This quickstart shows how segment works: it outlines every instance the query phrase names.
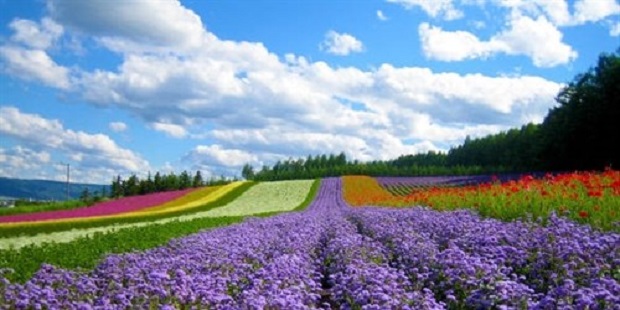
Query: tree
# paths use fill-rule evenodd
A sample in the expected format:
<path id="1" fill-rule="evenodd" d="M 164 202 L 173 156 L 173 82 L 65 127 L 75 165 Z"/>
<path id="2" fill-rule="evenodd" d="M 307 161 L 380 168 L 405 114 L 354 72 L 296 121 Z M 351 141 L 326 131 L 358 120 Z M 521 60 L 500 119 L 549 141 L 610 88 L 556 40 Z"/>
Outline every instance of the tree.
<path id="1" fill-rule="evenodd" d="M 118 175 L 112 182 L 110 196 L 112 198 L 117 198 L 122 196 L 124 192 L 123 188 L 122 187 L 122 181 L 120 175 Z"/>
<path id="2" fill-rule="evenodd" d="M 135 174 L 133 175 L 132 175 L 125 181 L 123 183 L 124 196 L 131 196 L 138 195 L 140 191 L 139 182 L 138 178 Z"/>
<path id="3" fill-rule="evenodd" d="M 188 188 L 192 186 L 192 180 L 188 172 L 184 170 L 179 176 L 179 189 L 184 189 Z"/>
<path id="4" fill-rule="evenodd" d="M 161 175 L 160 172 L 156 172 L 153 182 L 154 191 L 157 192 L 164 191 L 165 189 L 165 185 Z"/>
<path id="5" fill-rule="evenodd" d="M 242 171 L 242 177 L 247 180 L 253 180 L 255 175 L 253 168 L 249 163 L 247 163 L 243 166 Z"/>
<path id="6" fill-rule="evenodd" d="M 197 171 L 193 179 L 192 186 L 193 187 L 199 187 L 204 185 L 204 181 L 200 170 L 197 170 Z"/>
<path id="7" fill-rule="evenodd" d="M 90 192 L 88 188 L 89 187 L 84 187 L 84 188 L 80 196 L 80 200 L 86 203 L 88 203 L 90 201 L 91 197 Z"/>
<path id="8" fill-rule="evenodd" d="M 560 92 L 556 99 L 559 105 L 551 110 L 543 122 L 541 131 L 543 147 L 542 156 L 550 169 L 601 169 L 607 166 L 620 167 L 620 152 L 617 146 L 620 127 L 618 121 L 620 117 L 620 47 L 616 53 L 600 55 L 596 66 L 585 73 L 579 75 Z"/>

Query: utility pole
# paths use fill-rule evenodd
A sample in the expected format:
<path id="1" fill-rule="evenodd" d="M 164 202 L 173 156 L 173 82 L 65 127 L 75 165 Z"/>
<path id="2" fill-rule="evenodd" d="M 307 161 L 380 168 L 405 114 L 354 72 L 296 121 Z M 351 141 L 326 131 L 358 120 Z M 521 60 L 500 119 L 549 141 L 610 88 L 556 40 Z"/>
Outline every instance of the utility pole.
<path id="1" fill-rule="evenodd" d="M 69 188 L 70 184 L 70 165 L 71 164 L 67 163 L 67 178 L 66 189 L 67 201 L 70 200 Z"/>
<path id="2" fill-rule="evenodd" d="M 70 164 L 68 163 L 60 162 L 61 165 L 65 165 L 67 168 L 66 173 L 67 177 L 66 182 L 66 199 L 67 201 L 70 200 Z"/>

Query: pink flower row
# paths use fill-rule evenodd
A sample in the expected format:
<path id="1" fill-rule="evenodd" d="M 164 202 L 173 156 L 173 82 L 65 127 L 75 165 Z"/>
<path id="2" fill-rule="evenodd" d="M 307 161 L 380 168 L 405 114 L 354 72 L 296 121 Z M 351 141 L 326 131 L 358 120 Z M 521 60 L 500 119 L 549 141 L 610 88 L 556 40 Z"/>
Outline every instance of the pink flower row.
<path id="1" fill-rule="evenodd" d="M 102 202 L 86 207 L 76 209 L 38 212 L 34 213 L 0 216 L 0 223 L 40 221 L 73 218 L 102 216 L 130 212 L 156 206 L 183 196 L 196 189 L 193 188 L 182 190 L 156 193 L 139 196 L 135 196 Z"/>

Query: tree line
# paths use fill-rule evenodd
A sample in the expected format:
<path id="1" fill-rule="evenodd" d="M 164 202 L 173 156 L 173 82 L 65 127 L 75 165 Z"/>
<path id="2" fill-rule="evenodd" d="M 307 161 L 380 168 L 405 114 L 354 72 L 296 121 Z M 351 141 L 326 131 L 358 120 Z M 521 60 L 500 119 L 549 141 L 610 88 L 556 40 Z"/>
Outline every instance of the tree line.
<path id="1" fill-rule="evenodd" d="M 192 176 L 186 170 L 177 175 L 173 172 L 166 174 L 162 174 L 158 171 L 153 177 L 149 172 L 147 178 L 141 179 L 134 174 L 126 179 L 122 179 L 120 175 L 113 179 L 110 188 L 110 198 L 115 198 L 147 194 L 157 192 L 180 190 L 194 187 L 224 185 L 236 180 L 236 178 L 231 180 L 222 176 L 218 178 L 212 177 L 208 180 L 204 180 L 200 171 L 198 171 Z"/>
<path id="2" fill-rule="evenodd" d="M 577 75 L 570 83 L 561 90 L 556 98 L 558 105 L 550 110 L 541 124 L 526 124 L 521 127 L 475 139 L 467 137 L 462 145 L 451 148 L 447 153 L 430 151 L 426 153 L 411 155 L 404 155 L 392 160 L 363 162 L 347 160 L 345 154 L 316 155 L 303 158 L 278 161 L 272 166 L 264 166 L 258 170 L 247 163 L 242 169 L 244 179 L 262 181 L 301 179 L 358 174 L 377 176 L 457 175 L 495 173 L 539 171 L 601 170 L 607 167 L 618 169 L 620 165 L 620 48 L 614 53 L 600 55 L 597 64 L 585 73 Z"/>

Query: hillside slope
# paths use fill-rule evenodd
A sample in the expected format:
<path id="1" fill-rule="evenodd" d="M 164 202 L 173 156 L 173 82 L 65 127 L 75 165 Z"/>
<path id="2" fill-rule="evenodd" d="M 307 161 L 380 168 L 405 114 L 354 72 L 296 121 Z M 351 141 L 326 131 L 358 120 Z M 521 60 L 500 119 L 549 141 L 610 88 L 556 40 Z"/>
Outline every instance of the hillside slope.
<path id="1" fill-rule="evenodd" d="M 66 200 L 66 182 L 43 180 L 28 180 L 0 177 L 0 196 L 24 199 L 45 200 Z M 91 194 L 95 192 L 101 193 L 105 187 L 105 191 L 109 193 L 109 186 L 105 185 L 70 183 L 69 186 L 69 195 L 71 199 L 75 199 L 79 198 L 84 189 L 87 188 Z"/>

